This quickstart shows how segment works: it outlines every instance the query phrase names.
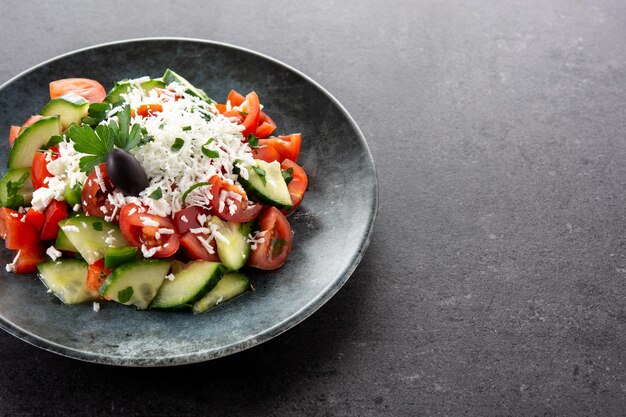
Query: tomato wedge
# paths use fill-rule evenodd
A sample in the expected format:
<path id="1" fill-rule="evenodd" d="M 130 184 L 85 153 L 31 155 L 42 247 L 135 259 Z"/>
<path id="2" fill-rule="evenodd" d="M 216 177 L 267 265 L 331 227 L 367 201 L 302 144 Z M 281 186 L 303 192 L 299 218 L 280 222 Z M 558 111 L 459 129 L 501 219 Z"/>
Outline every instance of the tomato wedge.
<path id="1" fill-rule="evenodd" d="M 105 263 L 104 259 L 100 259 L 89 265 L 86 286 L 91 289 L 97 291 L 101 285 L 107 277 L 113 270 L 105 268 Z"/>
<path id="2" fill-rule="evenodd" d="M 198 216 L 204 215 L 207 219 L 210 218 L 211 212 L 209 209 L 199 206 L 189 206 L 175 213 L 173 219 L 176 230 L 181 235 L 187 233 L 191 229 L 205 227 L 205 224 L 201 224 L 198 219 Z"/>
<path id="3" fill-rule="evenodd" d="M 273 270 L 282 266 L 288 257 L 291 250 L 292 242 L 292 233 L 290 225 L 285 216 L 276 207 L 270 207 L 261 215 L 259 224 L 261 232 L 266 232 L 263 236 L 264 241 L 256 244 L 257 246 L 251 253 L 247 263 L 250 266 L 265 270 Z"/>
<path id="4" fill-rule="evenodd" d="M 259 139 L 259 145 L 267 145 L 272 147 L 277 151 L 280 156 L 279 161 L 282 163 L 286 158 L 296 162 L 301 148 L 301 134 L 297 133 L 288 135 L 272 137 L 265 139 Z"/>
<path id="5" fill-rule="evenodd" d="M 45 179 L 54 176 L 48 171 L 47 166 L 48 162 L 47 157 L 47 152 L 37 151 L 33 159 L 31 174 L 31 180 L 33 185 L 35 189 L 46 187 Z M 59 157 L 59 148 L 57 147 L 50 148 L 51 154 L 51 159 L 54 160 Z"/>
<path id="6" fill-rule="evenodd" d="M 223 181 L 219 176 L 215 175 L 208 180 L 211 185 L 212 201 L 214 205 L 213 212 L 223 220 L 243 223 L 253 220 L 258 216 L 262 209 L 261 204 L 255 204 L 249 201 L 244 191 L 237 186 Z M 231 207 L 235 208 L 231 212 Z"/>
<path id="7" fill-rule="evenodd" d="M 255 135 L 259 138 L 266 138 L 272 134 L 277 127 L 277 126 L 273 120 L 262 111 L 259 120 L 259 125 L 256 130 Z"/>
<path id="8" fill-rule="evenodd" d="M 68 211 L 67 204 L 63 201 L 52 200 L 45 211 L 45 221 L 41 231 L 41 235 L 40 236 L 41 240 L 49 240 L 56 239 L 60 228 L 58 223 L 68 217 Z"/>
<path id="9" fill-rule="evenodd" d="M 209 240 L 208 234 L 195 234 L 188 232 L 183 235 L 180 239 L 180 244 L 185 250 L 190 259 L 195 260 L 203 260 L 213 262 L 220 262 L 219 256 L 218 256 L 214 239 Z M 208 249 L 200 242 L 199 238 L 204 240 L 212 249 L 213 253 L 209 253 Z"/>
<path id="10" fill-rule="evenodd" d="M 104 87 L 97 81 L 84 78 L 69 78 L 51 82 L 49 86 L 51 99 L 57 98 L 71 92 L 75 93 L 83 97 L 91 103 L 100 102 L 104 101 L 106 94 Z"/>
<path id="11" fill-rule="evenodd" d="M 292 202 L 292 208 L 288 211 L 283 213 L 288 214 L 294 211 L 301 203 L 308 185 L 308 178 L 304 170 L 294 162 L 286 158 L 281 165 L 281 170 L 290 172 L 292 178 L 288 184 L 288 188 Z"/>
<path id="12" fill-rule="evenodd" d="M 242 134 L 246 139 L 249 134 L 255 133 L 258 126 L 259 117 L 260 113 L 260 103 L 257 94 L 253 91 L 246 96 L 247 109 L 247 113 L 244 120 L 241 124 L 244 126 L 244 131 L 243 129 Z"/>
<path id="13" fill-rule="evenodd" d="M 37 265 L 44 261 L 44 257 L 43 250 L 40 243 L 39 243 L 20 249 L 16 256 L 17 258 L 13 262 L 15 273 L 22 274 L 37 272 Z"/>
<path id="14" fill-rule="evenodd" d="M 267 162 L 271 162 L 279 160 L 280 156 L 276 150 L 272 147 L 267 145 L 263 145 L 256 148 L 252 148 L 252 154 L 254 159 L 262 160 Z"/>
<path id="15" fill-rule="evenodd" d="M 26 221 L 32 225 L 39 231 L 42 229 L 46 219 L 46 216 L 45 212 L 41 212 L 36 210 L 32 207 L 31 207 L 26 214 Z"/>
<path id="16" fill-rule="evenodd" d="M 122 209 L 120 213 L 119 226 L 123 235 L 130 244 L 142 250 L 145 257 L 148 253 L 155 258 L 162 258 L 172 256 L 178 249 L 180 244 L 180 240 L 175 228 L 174 223 L 168 218 L 146 213 L 144 208 L 136 204 L 126 204 Z"/>
<path id="17" fill-rule="evenodd" d="M 136 110 L 131 108 L 131 117 L 134 117 L 136 114 L 142 117 L 148 117 L 160 112 L 164 109 L 161 104 L 141 104 Z"/>
<path id="18" fill-rule="evenodd" d="M 230 101 L 232 107 L 233 106 L 239 106 L 245 101 L 245 97 L 241 94 L 234 90 L 230 90 L 230 91 L 227 97 L 227 102 Z"/>
<path id="19" fill-rule="evenodd" d="M 91 172 L 83 186 L 81 197 L 82 201 L 82 207 L 86 215 L 102 217 L 111 220 L 117 220 L 120 214 L 116 212 L 116 207 L 109 201 L 108 196 L 115 188 L 108 176 L 106 168 L 106 163 L 102 163 L 96 167 L 99 170 L 104 191 L 98 179 L 98 171 L 95 169 Z M 115 219 L 111 218 L 115 212 Z"/>
<path id="20" fill-rule="evenodd" d="M 14 210 L 7 208 L 0 208 L 0 235 L 5 241 L 5 248 L 15 250 L 26 249 L 32 246 L 39 246 L 39 234 L 35 227 L 24 219 L 24 215 Z"/>

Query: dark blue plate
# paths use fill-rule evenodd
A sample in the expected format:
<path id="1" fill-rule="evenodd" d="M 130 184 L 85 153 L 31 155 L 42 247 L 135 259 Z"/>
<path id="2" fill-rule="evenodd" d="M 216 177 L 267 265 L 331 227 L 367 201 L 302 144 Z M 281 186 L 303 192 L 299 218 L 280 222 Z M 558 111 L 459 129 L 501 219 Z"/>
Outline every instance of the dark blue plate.
<path id="1" fill-rule="evenodd" d="M 44 349 L 81 360 L 107 364 L 131 366 L 162 366 L 192 363 L 224 356 L 255 346 L 289 329 L 313 313 L 338 291 L 358 265 L 369 242 L 377 209 L 377 180 L 372 158 L 362 133 L 342 105 L 317 83 L 298 71 L 276 60 L 252 51 L 229 45 L 201 40 L 159 38 L 125 41 L 97 46 L 69 53 L 39 65 L 17 76 L 0 87 L 0 132 L 8 133 L 11 124 L 19 124 L 32 114 L 37 114 L 48 99 L 48 83 L 56 79 L 80 77 L 97 79 L 108 89 L 115 80 L 145 76 L 159 77 L 168 66 L 219 101 L 224 99 L 231 88 L 242 92 L 257 91 L 267 111 L 279 126 L 277 133 L 303 132 L 303 143 L 299 161 L 309 175 L 309 189 L 302 205 L 290 218 L 294 233 L 293 250 L 287 263 L 277 271 L 266 272 L 248 271 L 256 289 L 210 312 L 195 316 L 189 312 L 138 311 L 118 304 L 103 302 L 97 314 L 90 304 L 70 306 L 59 303 L 35 276 L 21 276 L 4 272 L 4 265 L 12 260 L 12 251 L 2 250 L 2 270 L 0 280 L 0 327 L 19 338 Z M 5 170 L 9 144 L 2 140 L 0 167 Z"/>

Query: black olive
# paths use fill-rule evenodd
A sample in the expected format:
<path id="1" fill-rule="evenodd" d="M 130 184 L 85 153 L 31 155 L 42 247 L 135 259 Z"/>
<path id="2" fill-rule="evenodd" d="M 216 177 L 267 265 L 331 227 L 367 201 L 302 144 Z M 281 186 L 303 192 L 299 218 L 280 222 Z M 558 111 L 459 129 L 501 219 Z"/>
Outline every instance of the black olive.
<path id="1" fill-rule="evenodd" d="M 140 192 L 144 190 L 149 185 L 149 181 L 145 171 L 137 159 L 131 154 L 123 149 L 115 148 L 109 154 L 106 161 L 106 168 L 108 176 L 114 185 L 126 196 L 138 196 Z"/>

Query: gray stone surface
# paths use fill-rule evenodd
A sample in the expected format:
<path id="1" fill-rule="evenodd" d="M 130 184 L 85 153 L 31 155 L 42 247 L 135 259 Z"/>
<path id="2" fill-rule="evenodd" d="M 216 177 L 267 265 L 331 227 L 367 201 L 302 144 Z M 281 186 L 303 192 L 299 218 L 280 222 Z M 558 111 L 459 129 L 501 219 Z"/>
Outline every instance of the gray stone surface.
<path id="1" fill-rule="evenodd" d="M 80 47 L 125 38 L 168 35 L 197 37 L 227 42 L 258 50 L 296 67 L 321 83 L 347 107 L 365 134 L 377 165 L 380 184 L 380 208 L 372 242 L 361 264 L 343 289 L 313 316 L 281 336 L 246 352 L 200 365 L 161 369 L 125 369 L 86 364 L 39 350 L 5 333 L 0 334 L 0 410 L 3 415 L 334 415 L 547 415 L 625 415 L 626 403 L 625 341 L 626 311 L 625 187 L 626 183 L 626 12 L 618 0 L 556 1 L 507 1 L 395 1 L 378 4 L 353 1 L 314 3 L 283 1 L 265 5 L 234 1 L 201 6 L 200 2 L 111 2 L 110 6 L 71 1 L 41 4 L 4 1 L 0 7 L 1 82 L 43 60 Z"/>

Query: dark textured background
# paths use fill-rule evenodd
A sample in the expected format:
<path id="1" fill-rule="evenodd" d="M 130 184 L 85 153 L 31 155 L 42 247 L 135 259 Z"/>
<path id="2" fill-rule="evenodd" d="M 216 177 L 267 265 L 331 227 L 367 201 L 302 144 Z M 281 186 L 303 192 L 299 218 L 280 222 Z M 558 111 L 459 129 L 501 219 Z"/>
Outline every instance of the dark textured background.
<path id="1" fill-rule="evenodd" d="M 402 416 L 425 415 L 624 415 L 626 411 L 626 304 L 625 190 L 626 182 L 626 6 L 619 0 L 454 1 L 392 1 L 380 6 L 361 1 L 314 2 L 282 1 L 263 5 L 250 2 L 105 2 L 67 1 L 53 3 L 3 1 L 0 10 L 0 83 L 37 63 L 73 49 L 119 39 L 150 36 L 188 36 L 223 41 L 260 51 L 294 66 L 322 84 L 343 103 L 363 130 L 376 162 L 380 184 L 380 208 L 372 242 L 359 268 L 341 291 L 312 317 L 278 338 L 243 353 L 204 364 L 166 369 L 133 369 L 98 366 L 63 358 L 33 347 L 5 333 L 0 334 L 0 415 L 237 415 Z"/>

